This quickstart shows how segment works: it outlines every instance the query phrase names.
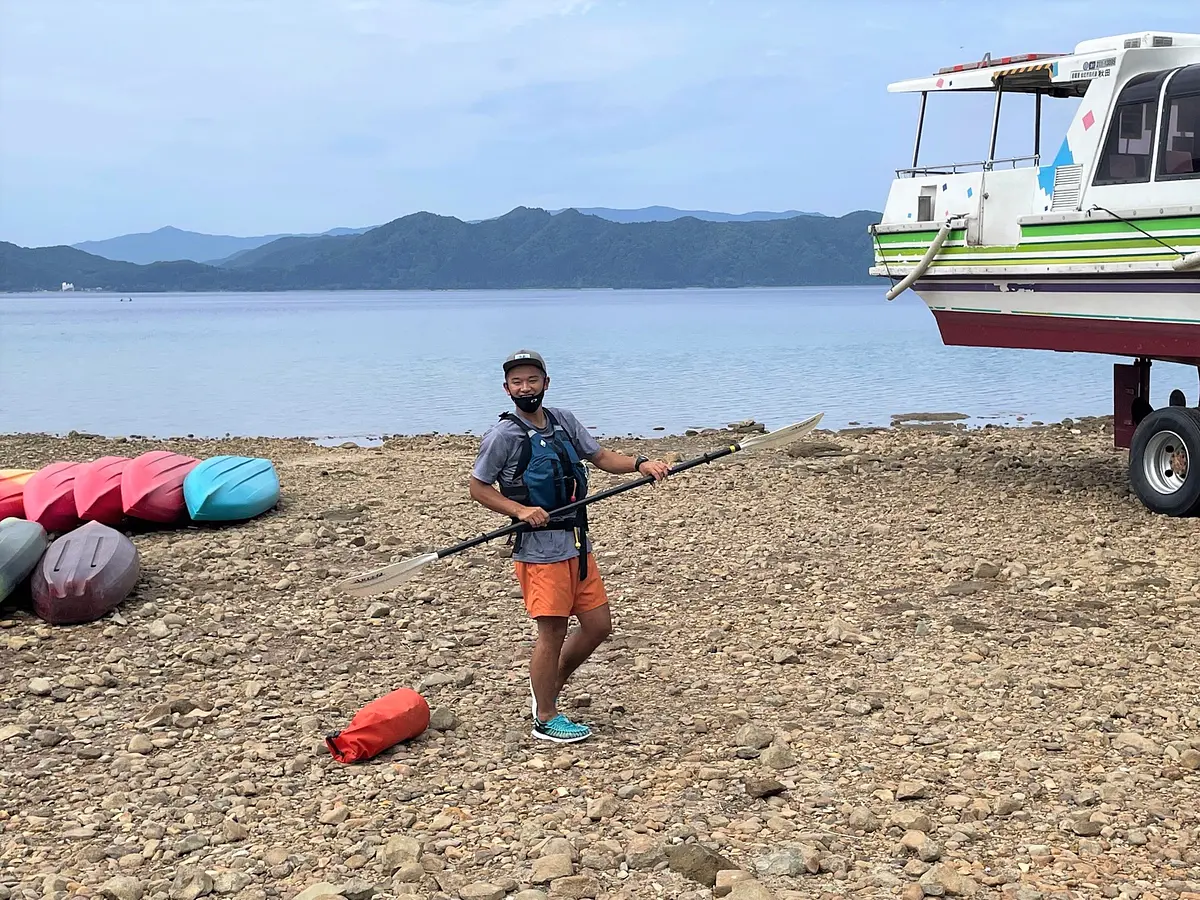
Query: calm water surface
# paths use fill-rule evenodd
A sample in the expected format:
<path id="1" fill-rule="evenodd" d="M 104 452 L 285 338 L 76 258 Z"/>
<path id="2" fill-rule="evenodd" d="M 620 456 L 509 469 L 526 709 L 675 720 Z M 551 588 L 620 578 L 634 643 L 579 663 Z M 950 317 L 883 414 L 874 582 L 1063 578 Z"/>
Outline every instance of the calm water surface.
<path id="1" fill-rule="evenodd" d="M 295 292 L 272 294 L 140 294 L 128 301 L 111 294 L 0 295 L 0 432 L 77 430 L 102 434 L 310 436 L 319 439 L 367 439 L 390 433 L 482 432 L 508 404 L 501 390 L 500 360 L 513 349 L 530 345 L 546 355 L 553 382 L 548 402 L 573 408 L 598 434 L 655 434 L 655 427 L 674 433 L 753 417 L 773 428 L 824 410 L 824 427 L 887 423 L 896 412 L 962 411 L 978 424 L 1111 413 L 1111 366 L 1115 357 L 943 347 L 931 314 L 912 292 L 889 304 L 882 285 L 848 288 L 644 291 Z M 1196 396 L 1195 370 L 1158 363 L 1153 401 L 1157 407 L 1175 385 Z"/>

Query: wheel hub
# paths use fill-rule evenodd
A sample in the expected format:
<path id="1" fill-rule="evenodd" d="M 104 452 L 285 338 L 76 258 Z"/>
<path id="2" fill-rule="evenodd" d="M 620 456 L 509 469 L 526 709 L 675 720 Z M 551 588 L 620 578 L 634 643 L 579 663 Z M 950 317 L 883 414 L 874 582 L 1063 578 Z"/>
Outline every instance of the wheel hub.
<path id="1" fill-rule="evenodd" d="M 1171 494 L 1181 489 L 1187 478 L 1189 470 L 1189 458 L 1184 441 L 1175 431 L 1165 430 L 1156 434 L 1149 440 L 1143 458 L 1143 470 L 1146 480 L 1153 489 L 1162 494 Z"/>

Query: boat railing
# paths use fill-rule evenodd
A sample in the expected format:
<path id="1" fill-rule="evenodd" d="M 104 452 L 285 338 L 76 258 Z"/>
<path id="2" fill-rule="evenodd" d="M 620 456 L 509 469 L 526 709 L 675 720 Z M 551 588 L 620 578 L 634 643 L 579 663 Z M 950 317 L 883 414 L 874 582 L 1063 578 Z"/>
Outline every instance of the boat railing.
<path id="1" fill-rule="evenodd" d="M 1034 167 L 1040 165 L 1040 154 L 1023 156 L 940 165 L 931 165 L 899 169 L 895 170 L 898 178 L 911 178 L 932 175 L 943 175 L 960 174 L 977 171 L 989 171 L 1008 168 L 1015 169 L 1024 163 Z"/>

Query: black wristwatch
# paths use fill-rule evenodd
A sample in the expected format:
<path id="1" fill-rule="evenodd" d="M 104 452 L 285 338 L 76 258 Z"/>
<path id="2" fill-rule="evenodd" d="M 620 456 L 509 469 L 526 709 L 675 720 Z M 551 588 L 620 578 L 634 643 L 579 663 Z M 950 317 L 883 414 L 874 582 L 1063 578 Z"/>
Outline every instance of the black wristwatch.
<path id="1" fill-rule="evenodd" d="M 634 464 L 634 474 L 640 474 L 640 466 L 644 463 L 649 461 L 649 458 L 643 455 L 639 455 L 635 457 Z"/>

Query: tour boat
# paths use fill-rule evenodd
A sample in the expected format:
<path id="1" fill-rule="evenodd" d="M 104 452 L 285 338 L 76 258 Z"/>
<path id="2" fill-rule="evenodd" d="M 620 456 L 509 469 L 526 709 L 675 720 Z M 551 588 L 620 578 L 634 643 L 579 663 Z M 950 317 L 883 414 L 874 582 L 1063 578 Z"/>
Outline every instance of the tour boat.
<path id="1" fill-rule="evenodd" d="M 1070 53 L 1030 53 L 948 66 L 931 75 L 889 85 L 888 91 L 921 95 L 911 167 L 896 170 L 880 223 L 869 228 L 876 257 L 869 273 L 891 279 L 888 300 L 911 288 L 929 307 L 946 345 L 1097 353 L 1130 358 L 1114 365 L 1114 444 L 1129 449 L 1129 476 L 1135 491 L 1149 509 L 1174 516 L 1200 511 L 1200 411 L 1177 389 L 1167 407 L 1154 411 L 1148 403 L 1152 360 L 1200 366 L 1200 34 L 1145 32 L 1083 41 Z M 929 97 L 952 92 L 985 92 L 992 104 L 989 152 L 985 160 L 933 166 L 919 161 Z M 1010 94 L 1033 95 L 1032 155 L 996 159 L 1003 99 Z M 1053 155 L 1042 153 L 1043 98 L 1055 103 L 1077 103 L 1070 125 Z"/>

